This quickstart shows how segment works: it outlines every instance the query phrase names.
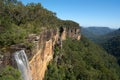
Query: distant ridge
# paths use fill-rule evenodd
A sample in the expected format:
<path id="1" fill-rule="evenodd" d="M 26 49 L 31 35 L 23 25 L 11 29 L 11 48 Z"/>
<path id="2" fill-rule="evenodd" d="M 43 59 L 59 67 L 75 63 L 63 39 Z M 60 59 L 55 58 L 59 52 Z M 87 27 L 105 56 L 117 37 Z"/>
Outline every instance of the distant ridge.
<path id="1" fill-rule="evenodd" d="M 81 30 L 81 34 L 90 39 L 91 40 L 96 42 L 97 39 L 101 36 L 106 35 L 116 30 L 114 29 L 112 29 L 108 27 L 97 27 L 91 26 L 93 27 L 82 27 Z"/>
<path id="2" fill-rule="evenodd" d="M 115 30 L 116 29 L 112 29 L 108 27 L 99 27 L 91 26 L 84 29 L 89 30 L 87 31 L 91 32 L 96 35 L 103 35 L 111 32 Z"/>

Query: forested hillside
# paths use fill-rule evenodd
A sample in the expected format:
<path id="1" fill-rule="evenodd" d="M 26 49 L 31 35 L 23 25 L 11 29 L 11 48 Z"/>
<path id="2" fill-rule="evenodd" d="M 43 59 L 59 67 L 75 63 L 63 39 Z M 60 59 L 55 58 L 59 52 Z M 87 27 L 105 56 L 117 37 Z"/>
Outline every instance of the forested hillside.
<path id="1" fill-rule="evenodd" d="M 90 39 L 94 42 L 102 46 L 109 54 L 114 55 L 118 60 L 119 65 L 120 63 L 120 29 L 114 30 L 113 31 L 106 34 L 97 36 L 98 35 L 96 35 L 89 31 L 92 31 L 84 28 L 82 28 L 82 34 L 86 36 L 86 37 Z M 98 32 L 100 32 L 99 30 Z M 94 32 L 94 29 L 93 30 Z"/>
<path id="2" fill-rule="evenodd" d="M 120 36 L 115 36 L 117 37 L 114 37 L 110 39 L 106 42 L 103 44 L 104 48 L 110 53 L 118 58 L 120 58 Z"/>
<path id="3" fill-rule="evenodd" d="M 105 38 L 104 43 L 103 41 L 101 44 L 107 52 L 115 56 L 118 60 L 119 66 L 120 64 L 120 29 L 117 30 L 104 36 Z M 106 36 L 107 37 L 105 37 L 105 36 Z"/>
<path id="4" fill-rule="evenodd" d="M 62 20 L 56 17 L 56 13 L 53 12 L 48 10 L 45 8 L 39 3 L 30 3 L 26 5 L 23 5 L 22 2 L 20 2 L 16 0 L 0 0 L 0 76 L 0 80 L 21 80 L 19 71 L 15 69 L 10 66 L 11 67 L 5 67 L 6 65 L 1 64 L 1 63 L 4 59 L 4 55 L 7 56 L 12 55 L 12 53 L 9 53 L 9 52 L 11 45 L 17 45 L 21 44 L 31 51 L 31 48 L 34 47 L 32 43 L 28 42 L 28 39 L 29 35 L 34 34 L 38 35 L 42 31 L 46 30 L 51 29 L 62 27 L 79 27 L 79 24 L 73 21 L 67 20 Z"/>
<path id="5" fill-rule="evenodd" d="M 55 47 L 54 54 L 54 58 L 51 62 L 48 67 L 48 70 L 46 71 L 45 80 L 120 80 L 120 68 L 117 62 L 116 58 L 109 54 L 101 48 L 92 42 L 82 36 L 81 40 L 79 41 L 71 39 L 70 38 L 64 41 L 61 50 L 59 47 Z M 34 46 L 32 44 L 28 42 L 28 39 L 27 39 L 30 34 L 38 34 L 42 31 L 61 27 L 68 27 L 70 28 L 75 27 L 79 27 L 79 24 L 73 21 L 67 20 L 62 20 L 56 17 L 56 13 L 48 10 L 45 8 L 39 3 L 30 3 L 26 5 L 24 5 L 20 2 L 16 0 L 0 0 L 0 60 L 2 60 L 4 55 L 8 55 L 7 54 L 10 49 L 10 46 L 13 45 L 18 44 L 22 44 L 23 46 L 27 46 L 26 49 L 30 49 Z M 19 71 L 15 69 L 10 66 L 6 67 L 2 65 L 0 65 L 0 80 L 21 80 Z"/>
<path id="6" fill-rule="evenodd" d="M 94 39 L 98 37 L 98 35 L 97 35 L 91 31 L 87 28 L 81 27 L 81 34 L 88 38 L 89 39 L 93 41 L 96 40 Z"/>
<path id="7" fill-rule="evenodd" d="M 57 80 L 55 79 L 62 80 L 119 80 L 120 78 L 120 68 L 117 62 L 116 58 L 111 55 L 110 55 L 105 51 L 97 45 L 87 39 L 82 36 L 82 39 L 79 41 L 68 39 L 63 43 L 63 48 L 64 49 L 60 50 L 57 48 L 55 50 L 54 56 L 54 60 L 50 63 L 48 67 L 48 71 L 46 73 L 45 80 Z"/>
<path id="8" fill-rule="evenodd" d="M 106 27 L 82 27 L 81 30 L 81 34 L 82 34 L 86 37 L 95 42 L 100 41 L 99 39 L 101 39 L 101 37 L 110 33 L 116 30 L 114 29 L 113 29 Z"/>
<path id="9" fill-rule="evenodd" d="M 112 32 L 116 29 L 112 29 L 107 27 L 94 27 L 90 26 L 92 27 L 86 27 L 82 28 L 96 35 L 104 35 L 108 33 Z"/>
<path id="10" fill-rule="evenodd" d="M 0 80 L 22 80 L 20 72 L 16 69 L 14 69 L 14 68 L 10 66 L 7 66 L 1 69 L 0 70 Z"/>
<path id="11" fill-rule="evenodd" d="M 39 34 L 41 31 L 52 28 L 57 28 L 62 26 L 63 27 L 80 27 L 78 26 L 80 25 L 75 22 L 67 20 L 68 21 L 60 20 L 60 19 L 56 17 L 56 13 L 53 12 L 46 9 L 39 3 L 35 4 L 36 3 L 30 3 L 26 5 L 24 5 L 20 2 L 15 0 L 1 0 L 0 3 L 0 50 L 1 48 L 2 52 L 5 52 L 6 50 L 10 45 L 22 43 L 28 46 L 29 47 L 31 47 L 29 43 L 26 40 L 27 37 L 31 34 Z"/>
<path id="12" fill-rule="evenodd" d="M 113 38 L 114 37 L 120 36 L 120 29 L 118 29 L 114 31 L 100 37 L 104 37 L 102 38 L 106 40 Z"/>

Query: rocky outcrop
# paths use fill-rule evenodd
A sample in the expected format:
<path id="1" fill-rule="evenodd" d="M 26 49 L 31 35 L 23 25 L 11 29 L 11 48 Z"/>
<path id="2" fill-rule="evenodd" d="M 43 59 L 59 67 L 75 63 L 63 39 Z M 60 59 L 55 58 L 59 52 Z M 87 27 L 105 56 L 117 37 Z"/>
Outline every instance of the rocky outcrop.
<path id="1" fill-rule="evenodd" d="M 0 59 L 0 64 L 4 64 L 7 65 L 9 64 L 15 67 L 16 67 L 15 61 L 11 59 L 12 55 L 10 53 L 14 53 L 17 50 L 21 50 L 21 49 L 25 50 L 29 59 L 30 71 L 31 71 L 32 79 L 35 80 L 42 80 L 44 79 L 45 71 L 47 70 L 47 66 L 49 63 L 53 58 L 54 53 L 54 49 L 57 45 L 58 46 L 62 48 L 62 42 L 64 39 L 65 41 L 67 37 L 74 39 L 80 40 L 81 35 L 80 34 L 80 29 L 78 28 L 65 28 L 61 27 L 58 29 L 51 29 L 42 31 L 39 35 L 34 34 L 30 34 L 27 39 L 29 43 L 33 43 L 34 44 L 32 50 L 28 51 L 26 46 L 22 44 L 16 45 L 12 45 L 9 53 L 10 54 L 9 56 L 4 56 L 4 57 L 1 61 Z"/>
<path id="2" fill-rule="evenodd" d="M 60 27 L 62 28 L 52 30 L 48 30 L 41 33 L 39 38 L 36 44 L 36 49 L 34 49 L 34 55 L 30 61 L 31 62 L 29 62 L 32 75 L 33 80 L 43 80 L 44 78 L 45 71 L 47 70 L 47 66 L 49 63 L 53 58 L 54 52 L 53 53 L 54 48 L 56 45 L 62 47 L 61 41 L 65 40 L 67 37 L 71 37 L 69 38 L 80 40 L 80 30 L 78 29 L 70 29 L 64 28 Z"/>
<path id="3" fill-rule="evenodd" d="M 35 52 L 34 50 L 34 55 L 30 61 L 31 62 L 29 62 L 32 75 L 33 80 L 43 80 L 45 72 L 47 68 L 47 66 L 50 61 L 53 57 L 53 51 L 54 47 L 57 43 L 59 37 L 58 34 L 57 30 L 47 30 L 49 31 L 42 32 L 38 41 L 36 45 L 37 45 L 36 50 Z"/>

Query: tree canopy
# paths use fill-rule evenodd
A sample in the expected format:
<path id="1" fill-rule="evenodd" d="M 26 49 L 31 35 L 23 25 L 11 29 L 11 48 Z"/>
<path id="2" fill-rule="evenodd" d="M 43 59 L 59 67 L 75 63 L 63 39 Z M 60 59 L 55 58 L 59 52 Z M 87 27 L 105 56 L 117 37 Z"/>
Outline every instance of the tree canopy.
<path id="1" fill-rule="evenodd" d="M 48 69 L 46 72 L 45 79 L 46 80 L 79 80 L 119 80 L 120 78 L 120 68 L 117 62 L 116 58 L 109 54 L 100 47 L 87 39 L 86 38 L 82 36 L 81 40 L 80 41 L 69 39 L 63 42 L 63 48 L 62 50 L 58 50 L 58 48 L 55 49 L 54 60 L 49 64 Z"/>

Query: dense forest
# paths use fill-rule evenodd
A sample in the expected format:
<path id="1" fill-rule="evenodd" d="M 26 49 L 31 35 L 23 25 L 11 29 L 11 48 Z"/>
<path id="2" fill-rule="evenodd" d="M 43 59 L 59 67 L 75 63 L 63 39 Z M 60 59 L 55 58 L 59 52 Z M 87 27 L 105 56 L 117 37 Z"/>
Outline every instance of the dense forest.
<path id="1" fill-rule="evenodd" d="M 87 39 L 83 35 L 80 41 L 74 40 L 69 38 L 63 42 L 63 47 L 64 48 L 60 49 L 57 46 L 54 51 L 54 58 L 49 65 L 45 75 L 45 80 L 57 80 L 55 79 L 62 80 L 120 80 L 120 68 L 117 62 L 116 58 L 109 54 L 104 50 L 100 47 Z M 50 11 L 45 8 L 39 3 L 35 4 L 36 3 L 30 3 L 26 5 L 22 4 L 22 2 L 15 0 L 0 0 L 0 58 L 8 51 L 10 46 L 15 44 L 19 44 L 21 43 L 25 45 L 30 48 L 32 47 L 32 44 L 28 42 L 26 38 L 31 34 L 38 34 L 42 31 L 46 30 L 47 29 L 62 27 L 68 27 L 70 28 L 75 27 L 79 27 L 79 24 L 73 21 L 67 20 L 62 20 L 58 18 L 57 17 L 55 12 Z M 19 71 L 10 66 L 5 67 L 0 65 L 0 80 L 21 80 Z"/>
<path id="2" fill-rule="evenodd" d="M 0 69 L 0 80 L 22 80 L 21 75 L 20 77 L 20 72 L 16 69 L 14 69 L 14 68 L 10 66 L 6 66 L 5 68 Z"/>
<path id="3" fill-rule="evenodd" d="M 120 29 L 115 29 L 117 30 L 108 28 L 105 27 L 102 27 L 101 29 L 98 27 L 94 27 L 90 28 L 81 28 L 82 31 L 81 31 L 84 36 L 85 36 L 94 42 L 101 46 L 110 54 L 116 57 L 118 61 L 118 64 L 120 64 Z M 101 35 L 98 34 L 100 33 L 96 33 L 99 32 L 103 34 Z M 98 32 L 95 31 L 96 29 L 97 31 Z M 94 30 L 91 30 L 92 29 Z"/>
<path id="4" fill-rule="evenodd" d="M 115 36 L 109 39 L 103 43 L 101 44 L 106 51 L 117 58 L 119 66 L 120 64 L 120 34 L 119 36 Z"/>
<path id="5" fill-rule="evenodd" d="M 48 10 L 45 8 L 39 3 L 30 3 L 26 5 L 22 4 L 22 2 L 15 0 L 0 0 L 0 60 L 2 60 L 4 55 L 8 55 L 7 54 L 9 51 L 10 46 L 13 45 L 17 44 L 21 44 L 25 45 L 28 49 L 31 49 L 33 46 L 33 44 L 28 42 L 27 39 L 27 37 L 31 34 L 38 34 L 42 31 L 47 30 L 45 29 L 57 28 L 62 26 L 63 27 L 79 27 L 79 24 L 75 22 L 68 20 L 62 20 L 56 17 L 56 13 Z M 1 65 L 0 66 L 0 80 L 21 80 L 19 71 L 15 69 L 11 66 L 6 67 Z"/>
<path id="6" fill-rule="evenodd" d="M 40 3 L 34 4 L 35 3 L 30 3 L 26 5 L 23 5 L 22 2 L 19 2 L 15 0 L 1 0 L 0 3 L 0 46 L 1 52 L 6 52 L 6 51 L 10 45 L 22 43 L 26 45 L 28 45 L 28 47 L 31 47 L 29 43 L 26 40 L 27 36 L 30 34 L 38 34 L 42 31 L 46 29 L 61 27 L 77 27 L 80 25 L 75 22 L 67 20 L 68 21 L 62 20 L 60 20 L 60 19 L 56 17 L 56 13 L 49 11 L 43 7 L 42 6 Z"/>
<path id="7" fill-rule="evenodd" d="M 100 42 L 100 39 L 103 40 L 103 36 L 105 39 L 106 37 L 106 36 L 104 37 L 105 34 L 106 35 L 114 31 L 116 30 L 114 29 L 113 29 L 106 27 L 97 27 L 99 26 L 94 27 L 90 26 L 91 27 L 82 27 L 81 30 L 81 34 L 82 34 L 86 37 L 95 42 L 98 43 Z M 102 42 L 103 41 L 101 41 L 101 42 Z"/>
<path id="8" fill-rule="evenodd" d="M 58 48 L 55 49 L 55 55 L 53 61 L 49 64 L 48 69 L 46 73 L 45 80 L 57 80 L 55 79 L 62 80 L 119 80 L 120 78 L 120 73 L 119 68 L 120 70 L 119 64 L 118 66 L 116 58 L 111 55 L 110 55 L 104 50 L 97 45 L 90 41 L 86 38 L 82 36 L 82 39 L 80 41 L 69 39 L 65 40 L 63 44 L 63 48 L 62 50 L 58 50 Z"/>

